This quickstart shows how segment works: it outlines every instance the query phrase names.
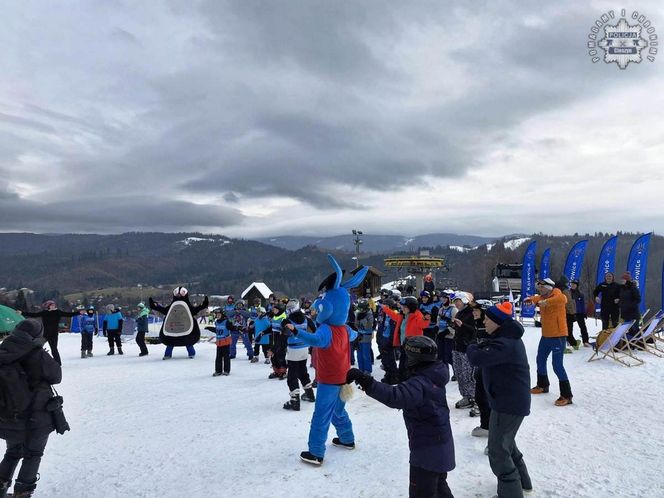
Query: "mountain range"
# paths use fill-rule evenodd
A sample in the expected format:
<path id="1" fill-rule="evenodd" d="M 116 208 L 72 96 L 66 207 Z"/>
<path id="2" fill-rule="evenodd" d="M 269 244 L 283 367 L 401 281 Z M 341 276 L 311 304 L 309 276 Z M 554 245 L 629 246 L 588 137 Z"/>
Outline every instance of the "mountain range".
<path id="1" fill-rule="evenodd" d="M 252 281 L 263 281 L 274 291 L 290 295 L 315 294 L 319 284 L 331 271 L 325 253 L 333 252 L 345 270 L 355 268 L 353 235 L 320 238 L 298 237 L 275 237 L 268 242 L 194 233 L 132 233 L 113 235 L 0 233 L 0 288 L 15 289 L 26 287 L 34 290 L 33 303 L 39 303 L 46 299 L 73 293 L 93 293 L 101 288 L 162 287 L 166 298 L 171 286 L 182 284 L 189 286 L 196 293 L 239 295 Z M 491 238 L 449 234 L 435 234 L 409 238 L 398 236 L 361 235 L 366 242 L 361 247 L 360 264 L 373 266 L 384 272 L 383 283 L 408 275 L 405 271 L 385 268 L 384 257 L 396 254 L 411 254 L 420 247 L 427 247 L 431 254 L 443 257 L 445 267 L 433 273 L 439 288 L 460 288 L 476 292 L 490 292 L 493 269 L 497 263 L 520 263 L 528 241 L 536 239 L 538 260 L 545 247 L 552 250 L 551 274 L 555 279 L 561 274 L 566 255 L 574 243 L 582 239 L 589 239 L 581 286 L 587 296 L 595 286 L 596 263 L 600 248 L 610 234 L 596 233 L 581 235 L 551 236 L 543 234 L 513 235 L 497 240 Z M 648 307 L 655 311 L 661 308 L 661 279 L 664 256 L 664 237 L 652 236 L 646 290 Z M 638 234 L 619 233 L 616 265 L 618 277 L 626 266 L 627 254 Z"/>
<path id="2" fill-rule="evenodd" d="M 401 235 L 378 235 L 365 233 L 359 236 L 362 241 L 361 252 L 382 253 L 389 253 L 401 251 L 416 251 L 422 247 L 448 246 L 473 247 L 483 244 L 495 242 L 496 238 L 471 235 L 463 235 L 447 233 L 433 233 L 409 237 Z M 289 250 L 295 250 L 307 246 L 315 246 L 322 249 L 351 252 L 355 251 L 354 234 L 323 237 L 305 236 L 282 236 L 258 238 L 259 242 L 272 245 Z"/>

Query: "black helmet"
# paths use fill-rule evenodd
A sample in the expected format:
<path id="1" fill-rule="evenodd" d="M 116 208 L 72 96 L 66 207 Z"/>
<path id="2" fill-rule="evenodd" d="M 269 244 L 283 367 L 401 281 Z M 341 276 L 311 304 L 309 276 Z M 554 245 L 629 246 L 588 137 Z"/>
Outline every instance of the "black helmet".
<path id="1" fill-rule="evenodd" d="M 414 311 L 418 309 L 419 305 L 418 299 L 413 296 L 407 296 L 401 300 L 401 304 L 406 306 L 409 310 L 409 312 L 413 313 Z"/>
<path id="2" fill-rule="evenodd" d="M 412 336 L 407 338 L 404 344 L 404 348 L 407 358 L 407 366 L 411 368 L 423 363 L 427 363 L 436 361 L 438 356 L 438 349 L 435 341 L 426 336 Z"/>
<path id="3" fill-rule="evenodd" d="M 358 300 L 357 305 L 358 309 L 363 310 L 365 310 L 369 308 L 369 301 L 366 299 L 363 298 Z"/>
<path id="4" fill-rule="evenodd" d="M 275 304 L 273 307 L 279 314 L 284 313 L 286 310 L 286 304 L 280 302 L 280 303 Z"/>

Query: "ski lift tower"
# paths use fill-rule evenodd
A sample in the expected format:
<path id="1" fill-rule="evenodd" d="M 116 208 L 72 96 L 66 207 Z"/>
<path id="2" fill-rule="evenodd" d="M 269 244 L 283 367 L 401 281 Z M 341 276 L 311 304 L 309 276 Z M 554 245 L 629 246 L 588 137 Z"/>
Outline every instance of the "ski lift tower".
<path id="1" fill-rule="evenodd" d="M 425 274 L 444 267 L 444 259 L 440 257 L 430 256 L 428 251 L 421 251 L 419 256 L 394 256 L 384 259 L 384 264 L 386 268 L 404 269 L 408 272 L 415 275 L 416 279 L 416 288 L 419 293 L 424 287 L 423 282 L 423 278 Z"/>

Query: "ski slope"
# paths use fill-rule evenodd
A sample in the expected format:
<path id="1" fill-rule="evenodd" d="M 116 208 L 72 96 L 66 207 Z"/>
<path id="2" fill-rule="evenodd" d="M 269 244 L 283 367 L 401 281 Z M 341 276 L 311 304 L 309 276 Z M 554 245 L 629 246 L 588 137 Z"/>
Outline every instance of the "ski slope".
<path id="1" fill-rule="evenodd" d="M 313 468 L 298 461 L 299 453 L 305 449 L 313 404 L 303 402 L 301 413 L 282 410 L 282 404 L 288 399 L 286 381 L 268 380 L 269 367 L 262 363 L 250 364 L 245 357 L 234 360 L 230 377 L 212 377 L 215 347 L 207 342 L 197 345 L 198 356 L 192 361 L 177 347 L 172 361 L 161 361 L 162 346 L 150 346 L 150 357 L 137 358 L 138 348 L 132 343 L 125 344 L 125 356 L 106 357 L 107 348 L 104 339 L 95 338 L 95 358 L 79 359 L 79 336 L 64 334 L 60 337 L 64 371 L 61 390 L 72 431 L 60 436 L 52 433 L 42 464 L 36 496 L 55 498 L 181 497 L 407 497 L 408 475 L 407 439 L 401 414 L 380 404 L 358 391 L 348 407 L 356 435 L 357 450 L 350 451 L 329 445 L 322 468 Z M 645 365 L 629 369 L 607 361 L 586 363 L 591 351 L 585 350 L 564 357 L 575 397 L 572 407 L 555 407 L 556 385 L 550 394 L 534 397 L 531 414 L 524 422 L 516 439 L 529 467 L 537 497 L 656 498 L 664 497 L 664 481 L 661 476 L 664 435 L 661 425 L 664 391 L 664 360 L 648 356 Z M 448 478 L 455 497 L 491 497 L 495 492 L 495 481 L 483 452 L 487 440 L 471 437 L 469 432 L 480 422 L 465 410 L 451 410 L 458 465 Z M 525 338 L 533 374 L 539 329 L 527 328 Z M 447 388 L 450 406 L 460 397 L 455 382 Z"/>

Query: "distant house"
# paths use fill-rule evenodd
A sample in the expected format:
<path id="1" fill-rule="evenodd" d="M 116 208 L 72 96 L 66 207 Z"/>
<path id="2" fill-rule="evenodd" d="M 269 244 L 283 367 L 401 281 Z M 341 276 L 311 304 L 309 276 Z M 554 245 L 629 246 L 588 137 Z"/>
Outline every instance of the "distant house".
<path id="1" fill-rule="evenodd" d="M 367 292 L 370 292 L 371 296 L 376 296 L 380 293 L 382 278 L 385 274 L 378 270 L 371 265 L 364 280 L 358 288 L 353 290 L 358 297 L 362 297 L 366 296 Z M 350 273 L 356 274 L 358 270 L 357 268 Z"/>
<path id="2" fill-rule="evenodd" d="M 243 291 L 241 295 L 241 299 L 245 299 L 250 306 L 256 298 L 260 298 L 263 306 L 265 305 L 271 293 L 273 293 L 270 289 L 265 283 L 261 282 L 254 282 L 248 287 Z"/>

